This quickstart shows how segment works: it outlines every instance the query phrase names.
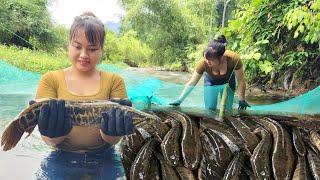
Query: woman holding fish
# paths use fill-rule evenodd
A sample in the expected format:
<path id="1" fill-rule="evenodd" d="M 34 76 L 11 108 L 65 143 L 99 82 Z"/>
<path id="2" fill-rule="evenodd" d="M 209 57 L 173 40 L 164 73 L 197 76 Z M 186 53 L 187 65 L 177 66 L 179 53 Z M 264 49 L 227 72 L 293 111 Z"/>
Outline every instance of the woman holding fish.
<path id="1" fill-rule="evenodd" d="M 245 109 L 250 106 L 245 99 L 245 89 L 246 87 L 244 77 L 243 66 L 241 61 L 236 53 L 225 49 L 227 41 L 223 34 L 216 39 L 209 43 L 207 47 L 203 52 L 204 60 L 200 60 L 196 65 L 195 70 L 192 76 L 185 86 L 178 100 L 174 101 L 169 105 L 179 106 L 183 101 L 191 92 L 204 73 L 204 95 L 205 105 L 206 109 L 216 110 L 217 102 L 219 92 L 221 92 L 221 88 L 217 88 L 218 85 L 229 83 L 228 95 L 226 108 L 227 107 L 228 111 L 232 109 L 233 100 L 234 96 L 234 92 L 236 88 L 236 78 L 238 83 L 239 89 L 239 96 L 240 100 L 238 109 Z"/>
<path id="2" fill-rule="evenodd" d="M 88 177 L 100 179 L 105 178 L 115 179 L 122 172 L 115 168 L 117 162 L 112 158 L 113 148 L 109 148 L 120 140 L 121 136 L 131 134 L 133 130 L 132 118 L 130 114 L 115 108 L 102 113 L 102 118 L 100 126 L 96 127 L 89 127 L 73 125 L 68 115 L 68 111 L 65 107 L 65 100 L 71 101 L 88 100 L 103 100 L 115 98 L 127 98 L 125 83 L 123 79 L 116 74 L 100 71 L 96 67 L 100 60 L 104 43 L 105 35 L 105 31 L 103 23 L 93 14 L 89 12 L 86 12 L 81 15 L 76 17 L 70 29 L 70 39 L 68 48 L 69 56 L 72 65 L 68 68 L 49 72 L 43 75 L 39 84 L 36 95 L 36 100 L 47 98 L 54 98 L 41 107 L 38 122 L 38 127 L 44 141 L 48 144 L 59 149 L 51 154 L 48 161 L 42 164 L 42 171 L 39 176 L 48 176 L 57 179 L 62 178 L 66 179 L 71 178 L 78 177 L 82 179 L 79 175 L 84 174 Z M 90 164 L 90 168 L 74 170 L 75 166 L 85 166 Z M 127 101 L 120 101 L 125 105 L 132 105 Z M 108 172 L 107 178 L 102 174 Z M 122 163 L 118 162 L 117 167 Z M 66 173 L 68 168 L 70 173 Z M 79 107 L 79 111 L 83 110 Z"/>

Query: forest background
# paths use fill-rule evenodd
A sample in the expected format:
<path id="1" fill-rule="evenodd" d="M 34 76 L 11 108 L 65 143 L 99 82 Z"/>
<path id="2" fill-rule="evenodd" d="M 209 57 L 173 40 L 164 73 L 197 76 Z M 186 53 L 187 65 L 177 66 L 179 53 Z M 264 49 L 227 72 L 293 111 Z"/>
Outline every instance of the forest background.
<path id="1" fill-rule="evenodd" d="M 104 48 L 102 62 L 137 67 L 160 67 L 167 70 L 192 71 L 197 61 L 203 58 L 202 53 L 209 41 L 219 35 L 224 34 L 228 39 L 227 49 L 236 51 L 240 56 L 245 66 L 245 76 L 250 87 L 258 87 L 264 90 L 270 89 L 293 90 L 297 92 L 309 90 L 320 85 L 320 0 L 205 0 L 118 0 L 126 12 L 120 23 L 120 32 L 116 33 L 106 28 L 107 32 Z M 0 0 L 0 58 L 20 68 L 35 72 L 43 73 L 51 70 L 65 67 L 69 65 L 67 54 L 68 36 L 68 27 L 57 25 L 52 22 L 48 8 L 51 0 Z"/>

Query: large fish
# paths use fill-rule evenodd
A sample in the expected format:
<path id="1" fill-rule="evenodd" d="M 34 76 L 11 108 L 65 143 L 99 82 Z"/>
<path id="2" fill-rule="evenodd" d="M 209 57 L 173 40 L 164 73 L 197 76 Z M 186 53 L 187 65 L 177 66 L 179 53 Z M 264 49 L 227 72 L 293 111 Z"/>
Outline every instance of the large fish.
<path id="1" fill-rule="evenodd" d="M 239 135 L 240 135 L 244 142 L 246 147 L 252 152 L 254 152 L 253 151 L 257 145 L 258 145 L 259 141 L 258 137 L 252 132 L 251 131 L 249 127 L 239 118 L 236 118 L 231 116 L 227 118 L 226 118 L 230 123 L 237 131 Z"/>
<path id="2" fill-rule="evenodd" d="M 319 132 L 318 134 L 316 130 L 312 130 L 310 133 L 310 139 L 312 143 L 313 145 L 314 143 L 314 145 L 318 150 L 319 152 L 320 150 L 320 136 Z"/>
<path id="3" fill-rule="evenodd" d="M 241 151 L 242 152 L 239 152 L 235 155 L 230 163 L 227 168 L 223 178 L 221 179 L 224 180 L 238 180 L 240 176 L 243 166 L 245 158 L 245 152 Z"/>
<path id="4" fill-rule="evenodd" d="M 294 170 L 294 157 L 292 149 L 292 145 L 290 137 L 290 135 L 287 130 L 280 125 L 280 124 L 273 120 L 269 118 L 255 118 L 254 120 L 260 124 L 272 133 L 273 139 L 273 146 L 272 163 L 272 167 L 274 178 L 274 179 L 279 180 L 287 180 L 291 179 L 292 174 Z"/>
<path id="5" fill-rule="evenodd" d="M 83 126 L 88 127 L 99 126 L 102 119 L 101 113 L 110 109 L 115 108 L 121 109 L 132 114 L 133 124 L 138 126 L 142 122 L 149 122 L 147 123 L 143 123 L 143 126 L 148 126 L 148 124 L 154 124 L 161 123 L 161 120 L 157 117 L 141 111 L 135 109 L 131 107 L 125 106 L 106 100 L 98 100 L 94 101 L 66 101 L 65 105 L 68 116 L 71 120 L 72 124 L 78 126 Z M 31 105 L 19 113 L 19 114 L 9 125 L 2 134 L 1 145 L 4 151 L 14 148 L 21 138 L 25 131 L 30 135 L 33 131 L 38 122 L 38 120 L 40 109 L 44 104 L 48 104 L 49 98 L 35 103 Z"/>
<path id="6" fill-rule="evenodd" d="M 312 175 L 315 180 L 320 180 L 320 157 L 314 152 L 312 151 L 314 150 L 309 149 L 307 150 L 308 154 L 307 152 L 307 157 L 309 165 Z"/>
<path id="7" fill-rule="evenodd" d="M 165 136 L 161 144 L 161 148 L 163 156 L 167 163 L 171 166 L 177 166 L 180 159 L 180 143 L 179 141 L 181 132 L 181 128 L 180 123 L 178 120 L 172 119 L 171 122 L 172 127 Z"/>
<path id="8" fill-rule="evenodd" d="M 260 180 L 271 179 L 272 174 L 271 173 L 270 158 L 269 158 L 271 150 L 272 144 L 272 138 L 270 134 L 266 130 L 262 129 L 261 130 L 261 131 L 263 138 L 254 150 L 252 155 L 250 158 L 250 160 L 253 171 L 255 178 L 255 179 Z"/>
<path id="9" fill-rule="evenodd" d="M 227 168 L 229 164 L 232 159 L 232 153 L 229 148 L 227 144 L 225 143 L 223 139 L 211 130 L 209 129 L 205 129 L 200 136 L 200 140 L 202 145 L 202 153 L 203 151 L 202 157 L 206 163 L 209 168 L 205 167 L 205 168 L 207 168 L 202 170 L 203 176 L 202 174 L 204 180 L 206 175 L 208 179 L 222 179 L 223 176 L 226 168 Z"/>
<path id="10" fill-rule="evenodd" d="M 182 126 L 181 147 L 181 153 L 184 165 L 186 167 L 193 170 L 197 168 L 199 163 L 200 163 L 201 153 L 201 146 L 199 136 L 199 130 L 195 122 L 188 116 L 180 112 L 176 111 L 172 111 L 171 113 L 170 111 L 170 115 L 180 122 Z"/>
<path id="11" fill-rule="evenodd" d="M 292 137 L 294 146 L 297 153 L 301 156 L 305 156 L 306 152 L 305 144 L 304 144 L 300 129 L 297 127 L 292 127 Z"/>
<path id="12" fill-rule="evenodd" d="M 132 134 L 127 136 L 124 136 L 123 140 L 121 142 L 121 146 L 120 150 L 121 154 L 121 159 L 124 169 L 127 179 L 131 178 L 130 177 L 130 174 L 131 166 L 134 161 L 136 156 L 143 145 L 144 145 L 145 141 L 142 136 L 140 132 L 136 129 L 135 128 L 135 133 Z"/>
<path id="13" fill-rule="evenodd" d="M 312 179 L 309 177 L 308 168 L 307 170 L 307 165 L 306 161 L 305 156 L 301 156 L 299 155 L 297 159 L 297 162 L 294 173 L 292 180 L 303 180 L 301 179 L 305 180 Z"/>
<path id="14" fill-rule="evenodd" d="M 146 180 L 150 178 L 150 172 L 152 160 L 154 157 L 153 152 L 158 143 L 156 139 L 149 139 L 142 147 L 136 157 L 133 163 L 132 164 L 130 172 L 130 179 L 133 180 Z"/>

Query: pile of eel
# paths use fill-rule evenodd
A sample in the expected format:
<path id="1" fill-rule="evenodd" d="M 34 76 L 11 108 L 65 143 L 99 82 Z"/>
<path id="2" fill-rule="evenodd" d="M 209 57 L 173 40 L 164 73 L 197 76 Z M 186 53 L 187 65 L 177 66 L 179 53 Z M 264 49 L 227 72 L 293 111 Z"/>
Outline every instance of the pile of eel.
<path id="1" fill-rule="evenodd" d="M 185 114 L 179 111 L 149 111 L 149 113 L 161 119 L 161 123 L 148 125 L 140 128 L 136 128 L 134 134 L 124 137 L 121 143 L 121 149 L 122 161 L 127 179 L 134 180 L 140 179 L 155 180 L 192 180 L 196 179 L 205 180 L 237 179 L 278 180 L 295 179 L 297 180 L 320 179 L 320 118 L 304 118 L 268 115 L 264 116 L 260 115 L 231 115 L 219 120 L 219 119 L 197 116 Z"/>

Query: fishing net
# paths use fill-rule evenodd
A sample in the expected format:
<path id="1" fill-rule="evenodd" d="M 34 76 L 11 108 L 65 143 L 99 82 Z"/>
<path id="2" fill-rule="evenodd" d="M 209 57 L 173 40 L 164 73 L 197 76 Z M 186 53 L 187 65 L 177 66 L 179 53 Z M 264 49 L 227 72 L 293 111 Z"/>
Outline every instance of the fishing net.
<path id="1" fill-rule="evenodd" d="M 179 96 L 184 87 L 183 84 L 174 83 L 158 79 L 151 74 L 147 74 L 142 71 L 128 68 L 120 68 L 110 65 L 100 63 L 99 68 L 106 71 L 116 73 L 123 77 L 126 83 L 129 98 L 137 109 L 145 109 L 149 107 L 153 104 L 160 106 L 169 106 L 169 104 L 179 98 Z M 0 61 L 0 96 L 11 94 L 26 94 L 33 95 L 35 94 L 37 85 L 41 76 L 40 74 L 28 72 L 15 67 L 3 61 Z M 255 112 L 259 112 L 267 114 L 271 114 L 276 112 L 283 113 L 314 114 L 320 114 L 320 87 L 317 88 L 299 96 L 283 102 L 267 105 L 256 105 L 249 108 L 249 111 Z M 205 108 L 205 104 L 217 104 L 217 108 L 219 108 L 224 85 L 216 86 L 204 86 L 199 83 L 191 92 L 181 105 L 183 107 L 194 107 L 200 109 Z M 231 107 L 237 108 L 238 98 L 231 98 L 232 90 L 228 90 L 228 98 L 227 103 L 231 104 Z M 217 94 L 218 97 L 216 102 L 209 101 Z M 206 94 L 207 98 L 204 98 L 204 94 Z"/>
<path id="2" fill-rule="evenodd" d="M 0 60 L 0 94 L 31 94 L 35 93 L 36 89 L 36 86 L 40 78 L 40 74 L 34 73 L 29 72 L 15 67 L 8 64 L 3 61 Z"/>
<path id="3" fill-rule="evenodd" d="M 267 105 L 262 105 L 252 106 L 249 110 L 260 112 L 270 113 L 275 112 L 282 112 L 298 114 L 320 114 L 320 86 L 318 86 L 318 87 L 306 93 L 286 101 L 278 103 Z"/>

